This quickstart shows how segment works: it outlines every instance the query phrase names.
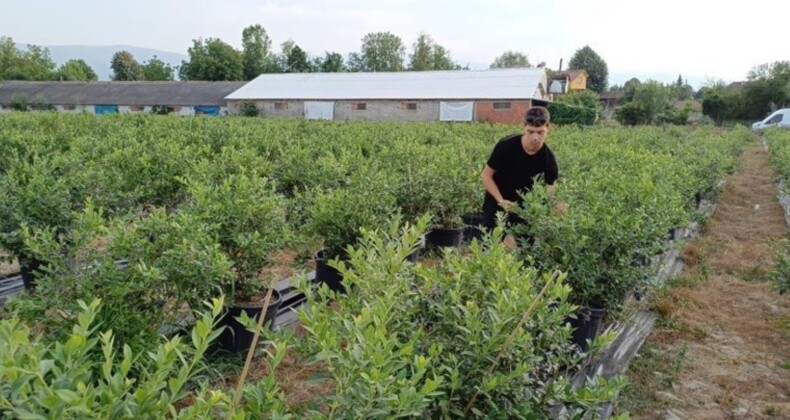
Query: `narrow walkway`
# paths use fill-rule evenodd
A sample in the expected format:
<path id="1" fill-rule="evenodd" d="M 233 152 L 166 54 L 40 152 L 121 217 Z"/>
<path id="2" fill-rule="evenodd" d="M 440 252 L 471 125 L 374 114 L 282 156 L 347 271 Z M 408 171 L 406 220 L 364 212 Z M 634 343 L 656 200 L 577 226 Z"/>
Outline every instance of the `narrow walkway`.
<path id="1" fill-rule="evenodd" d="M 658 297 L 654 305 L 662 317 L 646 343 L 638 362 L 629 375 L 637 388 L 635 392 L 647 399 L 634 414 L 638 418 L 722 419 L 733 418 L 790 418 L 790 296 L 780 296 L 773 289 L 766 275 L 773 267 L 775 242 L 788 235 L 767 155 L 761 146 L 755 144 L 743 153 L 739 170 L 728 179 L 716 212 L 704 234 L 684 248 L 684 258 L 688 265 L 681 277 L 674 282 L 677 287 Z"/>

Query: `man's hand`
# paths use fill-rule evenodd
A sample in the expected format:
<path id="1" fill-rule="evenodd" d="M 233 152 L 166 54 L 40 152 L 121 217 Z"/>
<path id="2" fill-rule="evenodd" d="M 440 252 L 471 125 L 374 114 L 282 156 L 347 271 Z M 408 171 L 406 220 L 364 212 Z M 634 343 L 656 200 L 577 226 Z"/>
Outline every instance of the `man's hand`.
<path id="1" fill-rule="evenodd" d="M 515 204 L 514 202 L 507 200 L 503 199 L 498 202 L 499 206 L 505 210 L 509 212 L 511 209 Z"/>

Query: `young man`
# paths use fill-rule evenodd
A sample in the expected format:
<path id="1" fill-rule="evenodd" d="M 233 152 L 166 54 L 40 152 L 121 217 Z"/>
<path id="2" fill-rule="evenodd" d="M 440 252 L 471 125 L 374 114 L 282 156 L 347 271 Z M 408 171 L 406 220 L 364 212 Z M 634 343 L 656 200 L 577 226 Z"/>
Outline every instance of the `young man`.
<path id="1" fill-rule="evenodd" d="M 533 186 L 535 176 L 542 175 L 546 184 L 552 186 L 558 178 L 558 166 L 554 155 L 544 141 L 550 128 L 550 114 L 546 108 L 534 105 L 525 113 L 523 134 L 515 134 L 501 139 L 496 145 L 481 175 L 482 181 L 486 191 L 483 209 L 484 213 L 484 226 L 490 230 L 496 226 L 496 212 L 501 211 L 507 212 L 507 222 L 513 225 L 527 222 L 509 211 L 523 201 L 520 195 L 529 192 Z M 553 186 L 549 191 L 553 194 Z M 507 238 L 511 243 L 513 238 Z"/>

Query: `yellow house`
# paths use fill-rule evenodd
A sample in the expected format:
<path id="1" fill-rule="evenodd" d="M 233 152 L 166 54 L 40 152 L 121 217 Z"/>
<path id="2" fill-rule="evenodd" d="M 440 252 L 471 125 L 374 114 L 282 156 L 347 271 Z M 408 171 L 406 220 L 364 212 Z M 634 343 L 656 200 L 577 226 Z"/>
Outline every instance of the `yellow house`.
<path id="1" fill-rule="evenodd" d="M 558 84 L 554 86 L 560 85 L 562 93 L 567 93 L 573 91 L 582 91 L 587 89 L 588 73 L 584 70 L 566 70 L 568 71 L 553 72 L 551 75 L 551 80 L 550 85 L 554 85 L 555 80 Z"/>

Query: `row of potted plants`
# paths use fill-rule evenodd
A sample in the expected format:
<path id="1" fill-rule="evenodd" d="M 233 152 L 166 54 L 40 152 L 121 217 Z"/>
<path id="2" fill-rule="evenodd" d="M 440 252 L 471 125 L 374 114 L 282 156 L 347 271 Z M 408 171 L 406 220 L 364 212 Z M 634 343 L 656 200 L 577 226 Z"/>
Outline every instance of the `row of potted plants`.
<path id="1" fill-rule="evenodd" d="M 454 229 L 448 243 L 457 244 L 463 227 L 461 216 L 479 209 L 483 194 L 477 175 L 497 137 L 514 129 L 509 127 L 383 124 L 337 124 L 226 119 L 215 122 L 134 116 L 100 120 L 86 116 L 13 116 L 0 127 L 0 135 L 11 140 L 4 144 L 0 188 L 3 230 L 0 244 L 27 264 L 32 250 L 20 239 L 23 226 L 33 234 L 46 230 L 60 245 L 60 254 L 74 255 L 78 246 L 69 238 L 89 200 L 107 221 L 126 218 L 126 225 L 147 221 L 154 212 L 165 213 L 169 223 L 178 224 L 181 216 L 201 225 L 232 265 L 230 280 L 209 279 L 232 296 L 249 294 L 250 282 L 267 263 L 270 252 L 301 244 L 313 251 L 324 245 L 318 268 L 326 268 L 325 261 L 344 256 L 345 250 L 358 240 L 361 228 L 376 228 L 398 213 L 410 221 L 426 213 L 434 214 L 433 226 Z M 688 217 L 687 197 L 705 189 L 731 164 L 732 143 L 704 130 L 618 129 L 584 130 L 565 127 L 552 132 L 550 144 L 562 163 L 561 198 L 571 204 L 571 217 L 565 219 L 547 218 L 560 226 L 534 228 L 569 230 L 563 248 L 571 251 L 590 240 L 600 246 L 587 251 L 601 256 L 607 248 L 629 264 L 652 252 L 654 234 L 682 224 Z M 614 290 L 619 297 L 630 279 L 613 288 L 605 282 L 634 276 L 620 264 L 608 268 L 614 275 L 578 276 L 579 304 L 601 299 L 589 296 L 589 290 Z M 566 258 L 544 253 L 545 266 L 600 265 L 600 258 L 580 259 L 586 253 L 565 251 Z M 626 240 L 615 236 L 616 225 L 641 234 L 641 240 Z M 616 177 L 624 158 L 630 170 Z M 129 257 L 118 253 L 107 260 Z M 642 208 L 642 214 L 630 214 L 630 210 Z M 606 215 L 613 221 L 595 222 Z M 425 239 L 435 239 L 434 228 Z M 617 219 L 618 214 L 628 214 L 631 218 Z M 469 236 L 481 233 L 469 228 Z"/>

